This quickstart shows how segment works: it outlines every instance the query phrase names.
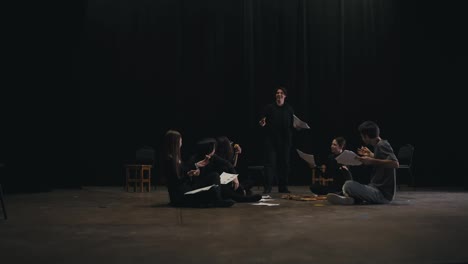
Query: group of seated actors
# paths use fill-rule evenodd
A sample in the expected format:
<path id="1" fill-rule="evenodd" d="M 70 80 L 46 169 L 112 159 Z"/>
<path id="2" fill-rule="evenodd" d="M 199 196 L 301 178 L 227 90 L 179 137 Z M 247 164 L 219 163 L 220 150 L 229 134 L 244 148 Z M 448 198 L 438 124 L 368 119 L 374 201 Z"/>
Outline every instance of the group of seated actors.
<path id="1" fill-rule="evenodd" d="M 197 142 L 194 155 L 183 162 L 181 153 L 182 137 L 181 132 L 170 130 L 165 133 L 163 159 L 163 170 L 166 180 L 171 206 L 178 207 L 192 207 L 196 208 L 219 207 L 229 207 L 237 203 L 247 202 L 254 203 L 263 198 L 261 194 L 253 194 L 250 190 L 253 184 L 249 182 L 240 183 L 237 177 L 232 181 L 226 184 L 220 184 L 220 176 L 223 172 L 237 174 L 236 170 L 237 158 L 241 151 L 240 146 L 230 141 L 228 137 L 207 138 Z M 341 188 L 345 181 L 352 179 L 351 174 L 346 166 L 337 164 L 335 157 L 341 153 L 345 143 L 344 138 L 334 138 L 331 145 L 331 153 L 322 167 L 322 177 L 331 177 L 335 180 L 327 186 L 316 184 L 311 185 L 310 189 L 313 195 L 325 195 L 329 193 L 341 193 Z M 208 186 L 213 186 L 207 190 L 190 194 L 185 193 Z"/>
<path id="2" fill-rule="evenodd" d="M 224 172 L 233 174 L 237 174 L 235 167 L 237 160 L 237 155 L 241 150 L 239 145 L 234 147 L 227 137 L 207 138 L 197 142 L 195 152 L 189 159 L 184 162 L 181 157 L 182 137 L 180 132 L 173 130 L 169 130 L 165 135 L 164 143 L 163 166 L 163 174 L 166 178 L 171 206 L 179 207 L 194 207 L 198 208 L 213 207 L 229 207 L 233 205 L 237 202 L 257 202 L 263 197 L 259 194 L 252 194 L 250 187 L 241 185 L 237 177 L 232 181 L 226 184 L 221 184 L 220 179 L 220 175 Z M 208 186 L 213 186 L 207 190 L 190 194 L 185 193 Z"/>

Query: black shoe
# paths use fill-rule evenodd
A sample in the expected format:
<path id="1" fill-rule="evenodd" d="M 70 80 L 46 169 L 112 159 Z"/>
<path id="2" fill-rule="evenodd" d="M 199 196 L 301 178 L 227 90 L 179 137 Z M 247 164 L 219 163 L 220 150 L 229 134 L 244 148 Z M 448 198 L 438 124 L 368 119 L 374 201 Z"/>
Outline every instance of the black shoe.
<path id="1" fill-rule="evenodd" d="M 355 202 L 353 198 L 351 197 L 338 195 L 334 193 L 330 193 L 328 194 L 327 195 L 327 201 L 332 204 L 343 205 L 353 205 Z"/>
<path id="2" fill-rule="evenodd" d="M 233 197 L 231 198 L 237 202 L 241 203 L 246 202 L 256 202 L 258 201 L 263 197 L 259 194 L 254 194 L 256 195 L 244 196 L 239 196 Z"/>

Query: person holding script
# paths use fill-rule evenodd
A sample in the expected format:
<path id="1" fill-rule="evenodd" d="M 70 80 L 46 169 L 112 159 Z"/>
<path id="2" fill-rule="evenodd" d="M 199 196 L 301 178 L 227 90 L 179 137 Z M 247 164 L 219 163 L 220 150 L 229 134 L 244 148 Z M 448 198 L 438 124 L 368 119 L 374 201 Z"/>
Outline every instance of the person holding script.
<path id="1" fill-rule="evenodd" d="M 372 152 L 366 147 L 359 148 L 355 159 L 364 165 L 372 167 L 370 184 L 365 185 L 352 180 L 346 181 L 342 188 L 344 196 L 333 193 L 327 194 L 327 199 L 330 203 L 334 204 L 351 205 L 356 203 L 379 204 L 385 204 L 391 202 L 395 196 L 396 188 L 396 170 L 399 166 L 398 159 L 394 153 L 393 149 L 388 141 L 380 137 L 380 128 L 374 121 L 364 121 L 358 128 L 361 138 L 365 145 L 373 146 L 374 152 Z"/>

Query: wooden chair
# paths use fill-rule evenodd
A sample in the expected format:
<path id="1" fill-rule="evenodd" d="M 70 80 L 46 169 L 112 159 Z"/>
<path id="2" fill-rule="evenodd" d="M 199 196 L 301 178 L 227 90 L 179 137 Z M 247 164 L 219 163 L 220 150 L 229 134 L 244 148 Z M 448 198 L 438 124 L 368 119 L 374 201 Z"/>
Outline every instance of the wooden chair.
<path id="1" fill-rule="evenodd" d="M 144 191 L 144 184 L 147 183 L 147 189 L 149 193 L 151 190 L 151 175 L 152 165 L 142 164 L 127 164 L 125 165 L 126 177 L 126 185 L 125 187 L 127 192 L 129 191 L 129 187 L 133 182 L 134 191 L 135 193 L 137 189 L 137 185 L 138 185 L 140 189 L 140 193 Z"/>
<path id="2" fill-rule="evenodd" d="M 413 172 L 413 166 L 412 164 L 414 151 L 415 149 L 413 145 L 409 144 L 402 145 L 399 149 L 397 156 L 399 163 L 399 167 L 396 171 L 397 175 L 398 188 L 400 188 L 400 177 L 399 173 L 403 170 L 407 171 L 409 176 L 408 185 L 414 187 L 415 187 L 415 178 Z"/>
<path id="3" fill-rule="evenodd" d="M 6 210 L 5 201 L 4 199 L 2 186 L 0 183 L 0 201 L 2 209 L 2 210 L 4 217 L 5 221 L 7 218 L 7 214 Z M 3 162 L 1 165 L 0 163 L 0 168 L 2 168 L 2 170 L 4 166 Z"/>
<path id="4" fill-rule="evenodd" d="M 326 169 L 327 168 L 323 165 L 320 167 L 315 167 L 311 168 L 312 170 L 312 184 L 319 183 L 319 185 L 326 186 L 333 182 L 333 178 L 326 178 L 322 176 Z M 319 174 L 318 176 L 316 175 Z"/>

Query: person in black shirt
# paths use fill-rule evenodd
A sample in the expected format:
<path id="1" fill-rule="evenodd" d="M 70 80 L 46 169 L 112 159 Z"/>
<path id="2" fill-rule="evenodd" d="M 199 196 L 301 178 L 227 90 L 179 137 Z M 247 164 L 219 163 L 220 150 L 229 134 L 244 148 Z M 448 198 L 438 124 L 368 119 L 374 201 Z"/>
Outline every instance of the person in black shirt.
<path id="1" fill-rule="evenodd" d="M 290 171 L 290 154 L 292 143 L 292 136 L 294 116 L 294 110 L 285 100 L 287 96 L 287 90 L 283 87 L 277 87 L 275 94 L 275 103 L 267 105 L 263 111 L 259 124 L 263 128 L 264 134 L 264 140 L 265 162 L 264 166 L 265 172 L 265 180 L 264 193 L 270 193 L 272 188 L 272 183 L 275 178 L 278 180 L 278 191 L 281 193 L 291 193 L 288 189 L 288 178 Z"/>
<path id="2" fill-rule="evenodd" d="M 206 191 L 186 195 L 185 193 L 201 187 L 194 184 L 193 178 L 197 179 L 200 175 L 200 170 L 195 167 L 195 164 L 187 164 L 182 161 L 181 156 L 182 137 L 178 131 L 170 130 L 165 134 L 164 143 L 164 148 L 162 166 L 163 175 L 167 180 L 170 205 L 177 207 L 229 207 L 233 205 L 235 201 L 222 199 L 221 195 L 221 191 L 219 187 L 215 186 Z"/>
<path id="3" fill-rule="evenodd" d="M 333 180 L 330 184 L 326 186 L 318 184 L 312 184 L 310 187 L 311 192 L 317 195 L 326 195 L 329 193 L 341 193 L 342 187 L 346 180 L 352 180 L 352 177 L 348 167 L 337 163 L 336 157 L 342 153 L 345 148 L 346 144 L 346 140 L 342 137 L 337 137 L 332 140 L 330 148 L 331 154 L 327 158 L 326 162 L 321 167 L 322 177 Z"/>
<path id="4" fill-rule="evenodd" d="M 240 145 L 234 143 L 226 136 L 220 136 L 216 138 L 216 155 L 225 160 L 229 161 L 234 169 L 236 168 L 238 160 L 238 156 L 242 153 L 242 149 Z M 236 192 L 244 195 L 245 196 L 253 194 L 251 189 L 254 184 L 253 180 L 248 179 L 244 179 L 241 184 L 239 184 L 237 189 L 235 189 Z"/>
<path id="5" fill-rule="evenodd" d="M 220 184 L 220 175 L 224 172 L 232 174 L 238 174 L 231 162 L 221 157 L 216 154 L 216 140 L 212 138 L 208 138 L 202 140 L 197 143 L 197 153 L 191 158 L 192 162 L 198 160 L 202 160 L 194 164 L 200 171 L 200 175 L 194 179 L 195 185 L 199 186 L 215 184 L 220 186 L 222 199 L 231 199 L 237 202 L 254 202 L 259 201 L 262 197 L 256 194 L 248 195 L 243 191 L 243 187 L 241 186 L 237 177 L 233 181 L 226 184 Z"/>

